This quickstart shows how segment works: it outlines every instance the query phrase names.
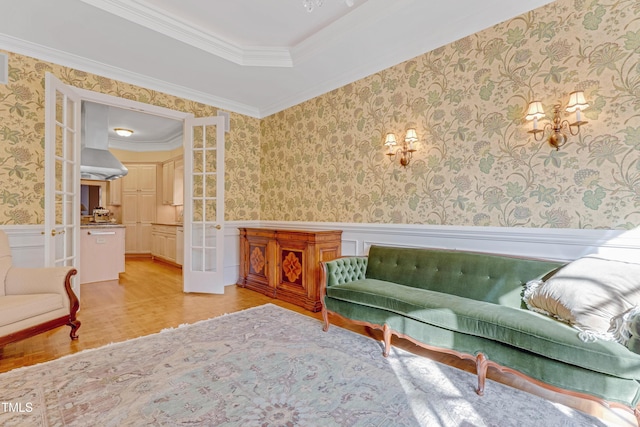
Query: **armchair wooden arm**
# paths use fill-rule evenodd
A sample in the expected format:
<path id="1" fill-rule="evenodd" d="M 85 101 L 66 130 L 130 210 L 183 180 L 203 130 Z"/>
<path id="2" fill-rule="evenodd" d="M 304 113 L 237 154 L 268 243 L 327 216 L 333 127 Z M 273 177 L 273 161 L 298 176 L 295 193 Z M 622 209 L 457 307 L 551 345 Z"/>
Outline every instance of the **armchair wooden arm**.
<path id="1" fill-rule="evenodd" d="M 6 282 L 12 282 L 11 289 L 15 293 L 15 288 L 20 280 L 20 277 L 24 274 L 27 294 L 29 293 L 33 294 L 37 291 L 48 293 L 64 293 L 63 300 L 69 314 L 56 318 L 47 321 L 0 337 L 0 347 L 12 342 L 18 341 L 61 326 L 67 325 L 71 327 L 70 337 L 73 341 L 78 338 L 77 331 L 82 323 L 75 317 L 79 308 L 79 301 L 71 286 L 71 278 L 78 273 L 76 268 L 66 267 L 64 268 L 45 268 L 41 269 L 37 268 L 32 269 L 22 268 L 11 268 L 7 274 Z M 46 280 L 42 280 L 43 283 L 39 283 L 33 281 L 35 277 L 41 277 L 43 270 L 50 274 L 55 273 L 54 276 L 48 275 Z M 43 282 L 56 282 L 52 285 Z M 42 270 L 31 272 L 29 270 Z"/>

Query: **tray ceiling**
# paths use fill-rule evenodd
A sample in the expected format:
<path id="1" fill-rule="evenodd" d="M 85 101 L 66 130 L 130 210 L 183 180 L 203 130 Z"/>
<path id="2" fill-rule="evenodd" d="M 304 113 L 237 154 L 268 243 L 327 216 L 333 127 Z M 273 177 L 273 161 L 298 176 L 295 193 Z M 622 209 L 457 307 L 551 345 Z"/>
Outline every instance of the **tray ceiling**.
<path id="1" fill-rule="evenodd" d="M 144 0 L 81 0 L 25 1 L 5 1 L 0 20 L 0 48 L 28 55 L 256 117 L 264 117 L 344 85 L 548 3 L 551 0 L 458 0 L 447 2 L 430 2 L 423 0 L 353 0 L 350 8 L 344 0 L 327 0 L 309 14 L 300 0 Z"/>

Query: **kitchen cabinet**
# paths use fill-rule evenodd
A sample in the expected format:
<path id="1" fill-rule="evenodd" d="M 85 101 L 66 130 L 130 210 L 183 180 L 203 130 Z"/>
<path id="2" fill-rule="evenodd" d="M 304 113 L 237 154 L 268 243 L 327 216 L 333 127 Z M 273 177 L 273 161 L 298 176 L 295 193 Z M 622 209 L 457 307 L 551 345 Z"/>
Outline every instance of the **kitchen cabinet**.
<path id="1" fill-rule="evenodd" d="M 272 297 L 293 303 L 316 313 L 321 309 L 320 289 L 319 284 L 321 273 L 320 262 L 334 259 L 341 256 L 341 238 L 342 232 L 338 230 L 324 231 L 285 230 L 262 228 L 240 228 L 240 277 L 239 286 L 248 288 Z"/>
<path id="2" fill-rule="evenodd" d="M 126 228 L 125 253 L 130 254 L 151 254 L 151 242 L 152 224 L 156 219 L 156 164 L 125 164 L 130 171 L 122 180 L 122 223 Z"/>
<path id="3" fill-rule="evenodd" d="M 156 192 L 156 164 L 142 164 L 128 163 L 124 165 L 128 168 L 128 174 L 122 178 L 122 192 L 128 192 L 136 191 L 141 192 Z"/>
<path id="4" fill-rule="evenodd" d="M 167 205 L 183 205 L 184 169 L 184 162 L 182 158 L 178 158 L 176 159 L 167 161 L 162 164 L 162 204 Z"/>
<path id="5" fill-rule="evenodd" d="M 125 271 L 125 227 L 118 225 L 91 225 L 81 227 L 81 252 L 79 274 L 81 284 L 88 283 L 112 280 L 118 280 L 119 274 Z"/>
<path id="6" fill-rule="evenodd" d="M 174 205 L 174 180 L 175 162 L 172 160 L 162 163 L 162 176 L 163 180 L 162 193 L 162 204 L 167 205 Z"/>
<path id="7" fill-rule="evenodd" d="M 178 264 L 177 259 L 177 226 L 173 225 L 157 224 L 152 224 L 152 258 L 156 259 L 157 258 L 173 264 Z"/>
<path id="8" fill-rule="evenodd" d="M 175 160 L 174 173 L 174 186 L 173 190 L 174 198 L 174 205 L 183 205 L 184 201 L 184 161 L 182 157 Z"/>
<path id="9" fill-rule="evenodd" d="M 178 226 L 176 232 L 176 263 L 181 266 L 184 264 L 184 230 L 183 226 Z"/>
<path id="10" fill-rule="evenodd" d="M 108 187 L 108 196 L 107 205 L 118 206 L 122 205 L 122 179 L 115 179 L 107 183 Z"/>

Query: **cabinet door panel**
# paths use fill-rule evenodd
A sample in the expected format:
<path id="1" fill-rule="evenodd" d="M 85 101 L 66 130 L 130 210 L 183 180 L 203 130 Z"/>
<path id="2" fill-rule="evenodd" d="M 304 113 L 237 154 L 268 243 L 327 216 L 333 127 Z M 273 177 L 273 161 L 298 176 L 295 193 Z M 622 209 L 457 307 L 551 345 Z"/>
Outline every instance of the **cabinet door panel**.
<path id="1" fill-rule="evenodd" d="M 123 203 L 122 218 L 122 222 L 125 224 L 134 224 L 138 222 L 138 193 L 124 193 L 122 199 Z"/>
<path id="2" fill-rule="evenodd" d="M 156 165 L 154 164 L 152 165 L 139 165 L 138 185 L 138 189 L 143 192 L 156 192 Z"/>
<path id="3" fill-rule="evenodd" d="M 156 198 L 155 194 L 140 194 L 138 203 L 139 213 L 138 221 L 142 223 L 151 223 L 155 221 L 156 205 Z"/>
<path id="4" fill-rule="evenodd" d="M 122 188 L 124 192 L 130 191 L 134 191 L 134 192 L 138 190 L 138 168 L 134 165 L 126 165 L 128 172 L 126 176 L 122 178 Z"/>
<path id="5" fill-rule="evenodd" d="M 137 248 L 139 253 L 151 253 L 152 229 L 152 224 L 146 224 L 142 223 L 137 225 L 138 237 L 138 242 Z"/>
<path id="6" fill-rule="evenodd" d="M 174 169 L 175 163 L 172 161 L 163 164 L 162 167 L 163 187 L 162 190 L 162 204 L 169 205 L 174 204 Z"/>
<path id="7" fill-rule="evenodd" d="M 122 179 L 118 179 L 108 182 L 108 205 L 120 206 L 122 202 Z"/>
<path id="8" fill-rule="evenodd" d="M 169 260 L 175 262 L 176 260 L 176 237 L 174 236 L 167 236 L 166 240 L 165 249 L 165 257 Z"/>
<path id="9" fill-rule="evenodd" d="M 137 226 L 135 223 L 130 225 L 125 223 L 125 253 L 134 253 L 138 252 L 137 249 Z"/>
<path id="10" fill-rule="evenodd" d="M 278 259 L 277 288 L 280 290 L 285 290 L 302 295 L 307 295 L 307 253 L 306 245 L 281 243 L 278 252 Z"/>

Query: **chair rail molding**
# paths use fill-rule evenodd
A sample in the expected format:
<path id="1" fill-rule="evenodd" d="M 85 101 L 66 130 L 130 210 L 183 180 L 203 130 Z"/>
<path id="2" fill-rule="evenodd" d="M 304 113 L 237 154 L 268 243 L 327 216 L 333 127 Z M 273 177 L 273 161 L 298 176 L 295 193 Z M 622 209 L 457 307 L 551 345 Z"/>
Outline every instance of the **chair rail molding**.
<path id="1" fill-rule="evenodd" d="M 599 254 L 606 257 L 636 262 L 640 257 L 640 229 L 626 230 L 555 229 L 545 228 L 478 227 L 474 226 L 443 226 L 408 224 L 369 224 L 261 221 L 260 226 L 283 228 L 299 228 L 316 230 L 331 229 L 343 230 L 343 255 L 366 255 L 371 245 L 436 248 L 484 252 L 547 259 L 567 262 L 589 254 Z"/>

